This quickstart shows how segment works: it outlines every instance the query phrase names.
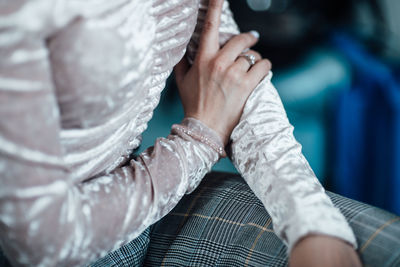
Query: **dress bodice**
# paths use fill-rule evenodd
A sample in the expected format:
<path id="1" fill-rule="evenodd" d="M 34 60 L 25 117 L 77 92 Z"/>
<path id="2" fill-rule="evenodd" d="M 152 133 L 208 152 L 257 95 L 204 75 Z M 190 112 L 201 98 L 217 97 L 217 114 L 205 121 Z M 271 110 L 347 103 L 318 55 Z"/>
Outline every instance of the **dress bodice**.
<path id="1" fill-rule="evenodd" d="M 65 153 L 65 162 L 75 173 L 73 179 L 81 180 L 103 172 L 109 172 L 125 161 L 127 157 L 140 143 L 140 134 L 145 130 L 155 108 L 159 101 L 160 94 L 173 67 L 182 57 L 196 25 L 199 0 L 183 1 L 126 1 L 96 1 L 68 4 L 75 1 L 64 1 L 67 12 L 60 13 L 58 19 L 64 23 L 47 38 L 47 46 L 56 95 L 59 108 L 61 127 L 61 140 Z"/>

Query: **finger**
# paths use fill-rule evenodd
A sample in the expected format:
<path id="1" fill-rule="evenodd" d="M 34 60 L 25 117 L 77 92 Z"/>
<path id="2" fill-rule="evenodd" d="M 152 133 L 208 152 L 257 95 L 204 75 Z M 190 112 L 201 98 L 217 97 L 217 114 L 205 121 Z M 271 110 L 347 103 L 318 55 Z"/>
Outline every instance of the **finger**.
<path id="1" fill-rule="evenodd" d="M 208 54 L 206 53 L 212 54 L 216 53 L 219 49 L 219 30 L 222 8 L 224 0 L 210 0 L 209 2 L 208 9 L 204 24 L 199 47 L 199 53 L 204 54 Z"/>
<path id="2" fill-rule="evenodd" d="M 175 78 L 177 83 L 180 84 L 183 80 L 190 67 L 188 62 L 186 58 L 186 56 L 184 56 L 181 60 L 174 68 Z"/>
<path id="3" fill-rule="evenodd" d="M 234 62 L 238 56 L 240 54 L 247 49 L 251 47 L 256 44 L 259 38 L 259 33 L 255 31 L 250 32 L 237 35 L 231 39 L 228 43 L 226 43 L 219 53 L 220 58 L 223 60 L 227 62 Z"/>
<path id="4" fill-rule="evenodd" d="M 267 59 L 263 59 L 261 60 L 260 60 L 254 65 L 251 68 L 247 73 L 245 77 L 245 79 L 249 79 L 251 89 L 254 89 L 263 78 L 268 75 L 269 71 L 270 71 L 272 66 L 270 61 Z"/>
<path id="5" fill-rule="evenodd" d="M 232 67 L 233 68 L 239 72 L 246 72 L 252 67 L 250 62 L 243 56 L 239 56 L 236 60 Z M 261 60 L 261 55 L 257 52 L 253 50 L 250 50 L 244 54 L 253 55 L 255 58 L 256 63 L 257 61 Z"/>

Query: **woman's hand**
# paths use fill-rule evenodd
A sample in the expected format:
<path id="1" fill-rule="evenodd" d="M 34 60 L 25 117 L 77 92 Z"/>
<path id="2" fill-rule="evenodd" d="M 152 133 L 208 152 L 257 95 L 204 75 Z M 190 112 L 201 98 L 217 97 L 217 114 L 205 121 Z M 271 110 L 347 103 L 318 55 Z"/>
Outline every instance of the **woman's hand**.
<path id="1" fill-rule="evenodd" d="M 257 34 L 253 32 L 238 35 L 232 38 L 224 47 L 220 49 L 219 44 L 219 26 L 223 0 L 210 0 L 208 11 L 201 38 L 198 53 L 193 65 L 190 68 L 185 58 L 175 67 L 175 74 L 186 117 L 192 117 L 201 121 L 206 125 L 216 131 L 222 138 L 225 144 L 227 144 L 232 131 L 239 121 L 243 108 L 248 97 L 257 85 L 268 73 L 271 67 L 270 61 L 262 59 L 258 53 L 250 50 L 245 53 L 254 55 L 256 59 L 256 64 L 252 66 L 245 58 L 239 57 L 242 52 L 255 44 L 258 40 Z"/>
<path id="2" fill-rule="evenodd" d="M 358 267 L 362 266 L 359 258 L 355 250 L 350 245 L 339 239 L 333 237 L 321 235 L 309 235 L 298 242 L 293 249 L 290 258 L 289 266 L 294 267 L 315 267 L 319 266 L 330 267 Z"/>

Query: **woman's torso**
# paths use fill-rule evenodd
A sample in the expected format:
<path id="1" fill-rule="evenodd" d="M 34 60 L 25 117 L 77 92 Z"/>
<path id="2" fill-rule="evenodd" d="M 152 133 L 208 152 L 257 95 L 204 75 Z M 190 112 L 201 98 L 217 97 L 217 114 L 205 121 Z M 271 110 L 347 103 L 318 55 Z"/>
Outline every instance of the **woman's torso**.
<path id="1" fill-rule="evenodd" d="M 183 55 L 196 24 L 199 0 L 164 0 L 144 1 L 130 0 L 108 1 L 93 1 L 85 2 L 66 0 L 60 1 L 59 8 L 64 8 L 57 13 L 57 19 L 63 26 L 56 30 L 47 41 L 51 68 L 60 114 L 61 131 L 60 138 L 65 154 L 65 163 L 72 173 L 75 181 L 85 179 L 111 170 L 126 161 L 131 151 L 140 144 L 140 135 L 145 129 L 154 109 L 158 103 L 160 94 L 173 67 Z"/>

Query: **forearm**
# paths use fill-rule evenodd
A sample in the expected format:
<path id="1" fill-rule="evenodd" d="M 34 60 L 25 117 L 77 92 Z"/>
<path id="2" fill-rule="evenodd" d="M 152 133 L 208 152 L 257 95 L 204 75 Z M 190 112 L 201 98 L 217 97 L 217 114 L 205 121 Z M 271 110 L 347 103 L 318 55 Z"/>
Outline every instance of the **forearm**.
<path id="1" fill-rule="evenodd" d="M 207 138 L 212 146 L 199 141 L 182 132 L 178 131 L 165 138 L 161 138 L 156 141 L 155 146 L 148 149 L 128 165 L 117 169 L 108 175 L 95 178 L 81 184 L 70 184 L 69 173 L 58 168 L 17 159 L 2 155 L 1 159 L 8 171 L 2 174 L 2 188 L 0 196 L 0 218 L 1 244 L 6 254 L 15 265 L 36 265 L 51 266 L 59 264 L 76 266 L 88 263 L 138 236 L 142 231 L 168 213 L 178 202 L 185 193 L 194 190 L 203 177 L 220 156 L 214 148 L 220 146 L 221 142 L 216 134 L 196 120 L 190 119 L 183 122 L 179 127 L 184 127 L 199 136 Z M 47 178 L 48 182 L 34 183 Z"/>
<path id="2" fill-rule="evenodd" d="M 333 205 L 301 152 L 301 146 L 295 139 L 293 135 L 293 128 L 289 122 L 278 94 L 270 81 L 271 76 L 265 79 L 254 91 L 247 101 L 240 123 L 235 129 L 232 135 L 232 156 L 234 164 L 241 173 L 249 185 L 265 206 L 273 220 L 275 232 L 280 236 L 289 247 L 289 252 L 299 239 L 309 234 L 321 234 L 335 236 L 344 240 L 356 247 L 355 238 L 343 215 Z"/>

